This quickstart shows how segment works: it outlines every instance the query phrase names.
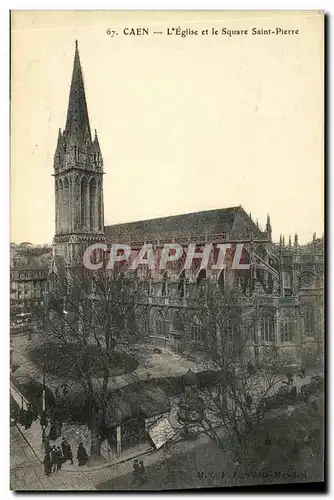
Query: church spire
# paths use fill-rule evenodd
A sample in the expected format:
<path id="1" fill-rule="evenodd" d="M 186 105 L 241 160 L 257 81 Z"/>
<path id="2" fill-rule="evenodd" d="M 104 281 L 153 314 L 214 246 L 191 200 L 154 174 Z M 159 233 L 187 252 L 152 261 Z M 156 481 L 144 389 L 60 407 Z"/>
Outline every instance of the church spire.
<path id="1" fill-rule="evenodd" d="M 56 230 L 54 239 L 55 251 L 57 255 L 62 255 L 69 262 L 73 264 L 77 261 L 78 257 L 82 258 L 82 250 L 91 244 L 105 242 L 103 212 L 103 163 L 97 133 L 93 142 L 90 127 L 82 72 L 77 41 L 76 42 L 72 78 L 69 97 L 66 123 L 64 132 L 59 131 L 54 161 Z"/>
<path id="2" fill-rule="evenodd" d="M 99 142 L 97 132 L 97 131 L 95 128 L 94 135 L 94 144 L 97 145 L 95 146 L 99 148 Z"/>
<path id="3" fill-rule="evenodd" d="M 78 42 L 76 39 L 75 46 L 75 52 L 71 84 L 69 98 L 66 124 L 64 133 L 67 139 L 67 142 L 78 146 L 84 144 L 88 138 L 90 142 L 92 141 L 88 113 L 81 66 L 78 46 Z"/>

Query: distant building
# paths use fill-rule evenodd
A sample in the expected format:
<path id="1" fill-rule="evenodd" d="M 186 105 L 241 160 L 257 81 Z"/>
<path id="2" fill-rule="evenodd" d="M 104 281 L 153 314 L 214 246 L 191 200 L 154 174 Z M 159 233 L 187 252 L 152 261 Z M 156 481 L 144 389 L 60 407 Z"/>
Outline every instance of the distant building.
<path id="1" fill-rule="evenodd" d="M 41 246 L 36 246 L 29 244 L 29 248 L 26 244 L 17 245 L 11 244 L 10 253 L 10 311 L 11 331 L 16 332 L 21 331 L 30 326 L 34 311 L 44 305 L 44 299 L 46 290 L 50 264 L 52 255 L 52 247 L 47 245 Z"/>

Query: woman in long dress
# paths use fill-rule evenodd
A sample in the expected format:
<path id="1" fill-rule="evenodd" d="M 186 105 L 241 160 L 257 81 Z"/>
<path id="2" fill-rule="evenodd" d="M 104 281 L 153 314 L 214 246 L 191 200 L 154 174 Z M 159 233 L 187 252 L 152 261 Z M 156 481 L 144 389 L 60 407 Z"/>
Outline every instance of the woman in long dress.
<path id="1" fill-rule="evenodd" d="M 51 474 L 52 470 L 52 464 L 51 460 L 50 453 L 48 450 L 45 454 L 44 461 L 43 459 L 44 471 L 47 476 L 48 476 Z"/>
<path id="2" fill-rule="evenodd" d="M 80 442 L 78 448 L 77 453 L 78 465 L 81 466 L 85 465 L 88 459 L 88 456 L 85 448 L 84 447 L 82 442 Z"/>

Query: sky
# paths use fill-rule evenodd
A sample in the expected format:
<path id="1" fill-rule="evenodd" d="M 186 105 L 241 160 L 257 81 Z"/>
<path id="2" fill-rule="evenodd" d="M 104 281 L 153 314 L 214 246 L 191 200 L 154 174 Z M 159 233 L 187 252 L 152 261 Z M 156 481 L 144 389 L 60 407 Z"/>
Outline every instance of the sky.
<path id="1" fill-rule="evenodd" d="M 178 214 L 241 205 L 263 228 L 270 213 L 274 239 L 298 232 L 300 242 L 310 241 L 314 232 L 323 234 L 324 187 L 323 18 L 319 12 L 205 12 L 17 11 L 12 13 L 11 54 L 11 242 L 51 243 L 54 233 L 54 195 L 53 160 L 59 128 L 63 129 L 65 124 L 75 45 L 77 38 L 84 78 L 91 130 L 97 129 L 104 163 L 104 204 L 106 225 Z M 273 30 L 277 28 L 299 30 L 298 35 L 250 35 L 253 27 Z M 166 33 L 177 27 L 196 30 L 201 34 L 183 37 Z M 148 36 L 125 35 L 123 29 L 146 27 L 151 31 Z M 221 35 L 223 27 L 229 30 L 248 30 L 248 35 Z M 119 32 L 113 37 L 107 34 L 108 29 Z M 220 34 L 212 35 L 212 28 Z"/>

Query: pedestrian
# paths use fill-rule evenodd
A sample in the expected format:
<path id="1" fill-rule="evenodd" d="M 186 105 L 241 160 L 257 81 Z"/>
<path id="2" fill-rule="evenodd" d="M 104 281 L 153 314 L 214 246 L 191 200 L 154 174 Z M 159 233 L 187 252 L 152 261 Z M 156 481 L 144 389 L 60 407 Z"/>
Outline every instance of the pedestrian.
<path id="1" fill-rule="evenodd" d="M 52 441 L 56 441 L 57 437 L 58 437 L 57 433 L 57 429 L 54 421 L 51 422 L 51 423 L 49 435 L 49 440 Z"/>
<path id="2" fill-rule="evenodd" d="M 77 453 L 78 465 L 81 466 L 85 465 L 88 459 L 88 456 L 85 448 L 84 447 L 82 442 L 80 442 L 78 448 Z"/>
<path id="3" fill-rule="evenodd" d="M 57 446 L 53 445 L 51 451 L 51 469 L 52 473 L 55 473 L 57 470 L 57 452 L 56 447 Z"/>
<path id="4" fill-rule="evenodd" d="M 70 460 L 70 464 L 73 465 L 73 456 L 72 452 L 71 447 L 65 438 L 63 436 L 61 446 L 64 458 L 64 462 L 67 462 L 65 461 Z"/>
<path id="5" fill-rule="evenodd" d="M 139 479 L 141 484 L 145 484 L 147 482 L 147 478 L 145 468 L 143 461 L 140 461 L 139 464 Z"/>
<path id="6" fill-rule="evenodd" d="M 48 449 L 45 454 L 45 456 L 43 462 L 44 467 L 44 471 L 47 476 L 51 475 L 52 471 L 52 464 L 50 455 L 50 451 Z"/>
<path id="7" fill-rule="evenodd" d="M 140 467 L 137 459 L 134 460 L 133 469 L 133 479 L 132 484 L 133 486 L 137 484 L 140 480 Z"/>
<path id="8" fill-rule="evenodd" d="M 63 462 L 63 454 L 61 448 L 58 446 L 56 449 L 56 469 L 57 471 L 61 470 L 61 469 Z"/>
<path id="9" fill-rule="evenodd" d="M 59 419 L 58 419 L 55 421 L 55 425 L 57 434 L 57 438 L 61 436 L 62 425 L 62 421 Z"/>
<path id="10" fill-rule="evenodd" d="M 47 436 L 45 436 L 44 441 L 44 447 L 45 453 L 50 452 L 51 450 L 50 444 L 49 440 Z"/>
<path id="11" fill-rule="evenodd" d="M 32 423 L 34 421 L 38 418 L 38 410 L 31 404 L 33 403 L 29 403 L 27 407 L 28 420 Z"/>

